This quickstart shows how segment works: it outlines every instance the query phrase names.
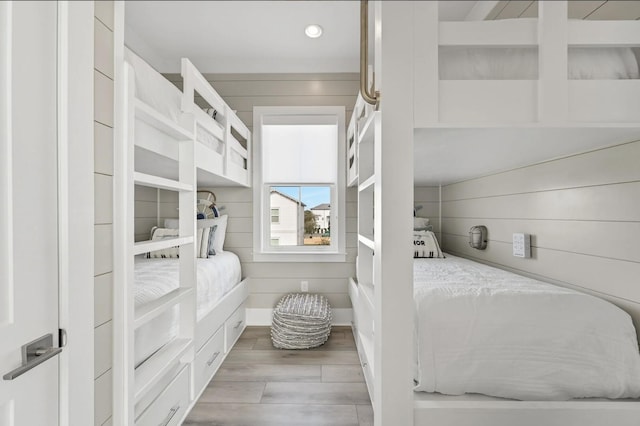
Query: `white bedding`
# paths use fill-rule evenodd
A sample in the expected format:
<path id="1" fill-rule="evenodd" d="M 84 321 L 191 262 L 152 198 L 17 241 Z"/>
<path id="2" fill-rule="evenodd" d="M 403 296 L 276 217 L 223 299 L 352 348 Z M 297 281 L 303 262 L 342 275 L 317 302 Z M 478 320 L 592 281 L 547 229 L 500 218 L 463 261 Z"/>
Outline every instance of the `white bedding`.
<path id="1" fill-rule="evenodd" d="M 585 397 L 640 398 L 640 358 L 636 333 L 629 314 L 599 298 L 531 279 L 447 254 L 447 259 L 414 259 L 414 295 L 416 307 L 416 340 L 417 362 L 415 374 L 416 390 L 454 395 L 473 393 L 524 400 L 565 400 Z"/>
<path id="2" fill-rule="evenodd" d="M 197 319 L 204 317 L 216 304 L 225 295 L 241 281 L 241 271 L 239 258 L 233 252 L 223 251 L 207 259 L 197 258 Z M 179 259 L 148 259 L 138 256 L 136 259 L 134 277 L 135 285 L 134 289 L 135 307 L 137 308 L 156 299 L 178 287 L 178 277 Z M 135 333 L 135 360 L 136 366 L 174 337 L 177 330 L 178 308 L 176 307 L 141 327 Z"/>
<path id="3" fill-rule="evenodd" d="M 484 79 L 495 80 L 517 79 L 522 80 L 538 80 L 538 53 L 536 48 L 485 48 L 445 47 L 440 49 L 439 58 L 439 74 L 441 80 L 480 80 Z M 631 48 L 614 48 L 569 48 L 568 57 L 568 79 L 640 79 L 638 62 Z"/>
<path id="4" fill-rule="evenodd" d="M 125 60 L 133 66 L 135 73 L 135 96 L 143 102 L 162 114 L 174 122 L 179 124 L 179 119 L 182 113 L 181 105 L 182 97 L 182 92 L 173 84 L 141 58 L 125 47 Z M 202 126 L 198 126 L 198 130 L 196 133 L 196 140 L 222 155 L 222 144 L 219 140 L 205 130 Z"/>

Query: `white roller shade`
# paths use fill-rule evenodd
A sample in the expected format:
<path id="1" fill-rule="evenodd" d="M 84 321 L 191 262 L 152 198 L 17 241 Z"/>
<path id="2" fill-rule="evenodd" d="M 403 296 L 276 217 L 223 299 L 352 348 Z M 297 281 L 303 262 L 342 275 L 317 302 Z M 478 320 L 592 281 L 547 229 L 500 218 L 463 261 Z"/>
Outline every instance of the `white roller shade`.
<path id="1" fill-rule="evenodd" d="M 297 184 L 314 183 L 334 183 L 337 178 L 337 146 L 338 142 L 337 125 L 333 124 L 287 125 L 277 124 L 263 124 L 262 131 L 263 183 L 293 183 Z"/>

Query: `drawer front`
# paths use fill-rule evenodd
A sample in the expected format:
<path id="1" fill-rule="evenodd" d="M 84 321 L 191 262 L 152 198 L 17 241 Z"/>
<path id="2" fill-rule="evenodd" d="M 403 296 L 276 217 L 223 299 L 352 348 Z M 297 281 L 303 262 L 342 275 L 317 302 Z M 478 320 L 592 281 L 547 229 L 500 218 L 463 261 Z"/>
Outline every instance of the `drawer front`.
<path id="1" fill-rule="evenodd" d="M 352 312 L 353 318 L 351 322 L 353 328 L 357 333 L 358 323 L 358 319 L 360 306 L 358 287 L 354 279 L 350 277 L 349 284 L 348 288 L 350 299 L 352 306 Z"/>
<path id="2" fill-rule="evenodd" d="M 246 325 L 245 316 L 245 303 L 242 303 L 237 309 L 227 320 L 225 323 L 225 353 L 229 351 L 240 335 L 243 331 Z"/>
<path id="3" fill-rule="evenodd" d="M 203 347 L 197 354 L 195 358 L 194 369 L 194 380 L 196 395 L 206 386 L 222 362 L 224 355 L 224 328 L 220 327 L 212 337 L 207 341 Z"/>
<path id="4" fill-rule="evenodd" d="M 178 425 L 180 421 L 185 415 L 190 403 L 189 374 L 189 367 L 185 366 L 171 383 L 162 391 L 158 397 L 144 412 L 136 422 L 136 426 L 171 426 Z"/>

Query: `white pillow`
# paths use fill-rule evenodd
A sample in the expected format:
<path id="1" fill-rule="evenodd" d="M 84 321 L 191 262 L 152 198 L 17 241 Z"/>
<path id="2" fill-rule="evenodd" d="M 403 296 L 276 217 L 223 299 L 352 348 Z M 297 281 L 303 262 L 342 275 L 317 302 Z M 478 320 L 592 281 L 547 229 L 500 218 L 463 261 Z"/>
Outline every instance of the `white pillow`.
<path id="1" fill-rule="evenodd" d="M 429 218 L 418 217 L 414 217 L 414 229 L 417 228 L 424 228 L 428 226 L 429 224 Z"/>
<path id="2" fill-rule="evenodd" d="M 198 229 L 198 235 L 201 235 L 199 247 L 198 252 L 198 258 L 208 258 L 209 248 L 209 237 L 211 229 L 210 227 L 206 227 L 208 228 Z"/>
<path id="3" fill-rule="evenodd" d="M 228 215 L 224 215 L 211 219 L 201 219 L 196 221 L 198 229 L 209 228 L 213 226 L 218 226 L 215 232 L 214 247 L 216 253 L 225 251 L 223 249 L 226 233 Z M 165 219 L 164 226 L 168 228 L 174 227 L 178 228 L 178 219 Z"/>
<path id="4" fill-rule="evenodd" d="M 223 215 L 217 218 L 209 219 L 205 219 L 197 220 L 197 228 L 208 228 L 216 226 L 214 241 L 214 249 L 216 253 L 223 252 L 224 250 L 223 248 L 226 235 L 226 231 L 228 219 L 228 215 Z"/>
<path id="5" fill-rule="evenodd" d="M 178 229 L 171 229 L 154 227 L 151 231 L 151 240 L 154 241 L 169 239 L 178 237 Z M 179 258 L 179 247 L 177 246 L 168 248 L 154 251 L 147 253 L 147 258 Z"/>

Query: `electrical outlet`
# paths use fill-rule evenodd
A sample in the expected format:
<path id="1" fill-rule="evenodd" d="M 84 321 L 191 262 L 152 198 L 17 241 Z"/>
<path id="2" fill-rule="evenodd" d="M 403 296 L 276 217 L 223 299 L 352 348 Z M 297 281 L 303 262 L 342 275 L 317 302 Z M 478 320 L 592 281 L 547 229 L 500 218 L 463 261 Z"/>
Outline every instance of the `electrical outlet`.
<path id="1" fill-rule="evenodd" d="M 309 285 L 308 281 L 301 281 L 301 291 L 304 292 L 308 292 L 309 289 Z"/>

